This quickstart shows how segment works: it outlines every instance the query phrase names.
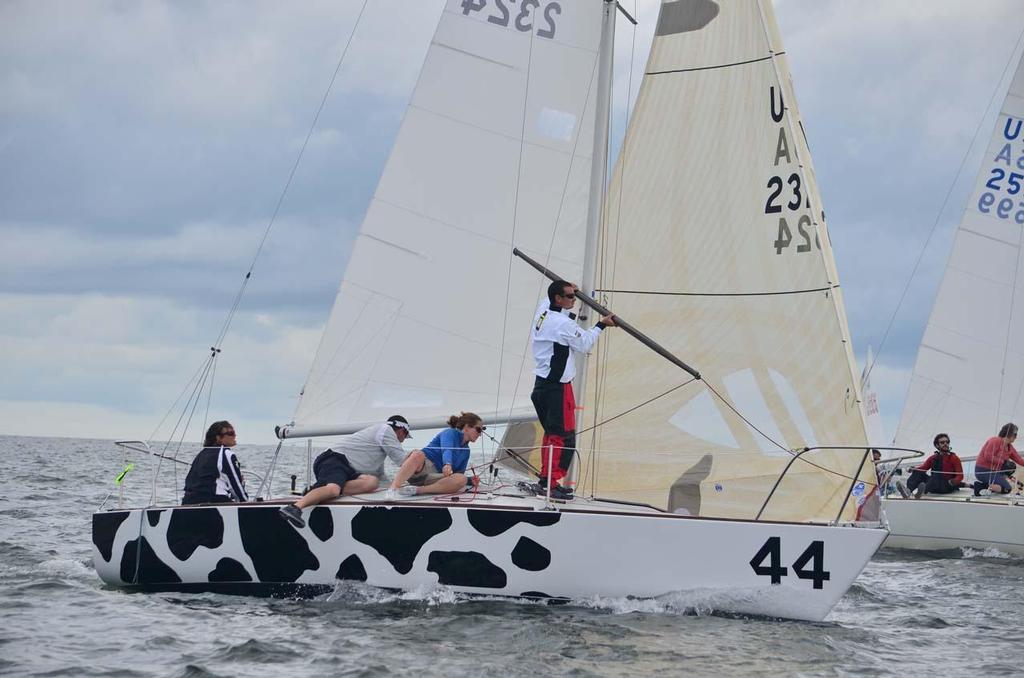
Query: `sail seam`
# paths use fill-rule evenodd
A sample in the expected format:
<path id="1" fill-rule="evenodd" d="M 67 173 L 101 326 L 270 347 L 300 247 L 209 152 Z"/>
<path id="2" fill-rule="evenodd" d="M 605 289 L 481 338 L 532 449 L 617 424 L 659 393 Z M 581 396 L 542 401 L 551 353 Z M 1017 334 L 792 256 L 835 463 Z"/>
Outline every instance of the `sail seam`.
<path id="1" fill-rule="evenodd" d="M 756 63 L 772 59 L 776 56 L 785 55 L 784 50 L 765 57 L 730 63 L 692 68 L 676 69 L 672 69 L 660 71 L 647 71 L 644 75 L 658 75 L 713 70 Z"/>
<path id="2" fill-rule="evenodd" d="M 675 292 L 639 290 L 600 289 L 594 291 L 601 293 L 627 294 L 661 296 L 684 296 L 707 297 L 739 297 L 762 296 L 779 296 L 812 293 L 837 289 L 841 286 L 836 284 L 823 287 L 798 290 L 784 291 L 752 292 L 721 293 L 705 292 Z"/>
<path id="3" fill-rule="evenodd" d="M 943 350 L 931 345 L 921 342 L 921 349 L 928 349 L 933 351 L 950 357 L 958 360 L 962 362 L 967 360 L 962 356 Z"/>
<path id="4" fill-rule="evenodd" d="M 500 66 L 513 70 L 519 70 L 516 65 L 503 62 L 485 57 L 478 54 L 443 43 L 435 41 L 432 44 L 445 49 L 477 59 L 484 62 Z"/>
<path id="5" fill-rule="evenodd" d="M 1005 240 L 964 227 L 960 227 L 960 231 L 993 241 L 1011 248 L 1019 248 L 1020 244 Z"/>
<path id="6" fill-rule="evenodd" d="M 517 138 L 516 136 L 507 134 L 445 114 L 420 106 L 410 104 L 408 108 L 418 110 L 436 117 L 488 133 L 501 138 L 517 143 L 521 143 L 525 146 L 539 148 L 566 156 L 572 156 L 571 152 L 564 149 L 530 140 Z M 591 156 L 578 155 L 574 157 L 586 159 L 590 159 Z M 579 136 L 581 129 L 577 128 L 575 131 L 575 136 Z"/>

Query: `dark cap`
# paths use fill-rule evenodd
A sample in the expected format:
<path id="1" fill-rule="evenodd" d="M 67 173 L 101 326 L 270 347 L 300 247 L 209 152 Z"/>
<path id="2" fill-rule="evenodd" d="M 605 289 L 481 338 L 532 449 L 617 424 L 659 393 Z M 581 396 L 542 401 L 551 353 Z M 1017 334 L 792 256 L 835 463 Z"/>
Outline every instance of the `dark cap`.
<path id="1" fill-rule="evenodd" d="M 407 419 L 401 415 L 393 415 L 388 418 L 386 423 L 394 428 L 401 428 L 406 430 L 407 434 L 407 438 L 411 439 L 412 437 L 410 428 Z"/>

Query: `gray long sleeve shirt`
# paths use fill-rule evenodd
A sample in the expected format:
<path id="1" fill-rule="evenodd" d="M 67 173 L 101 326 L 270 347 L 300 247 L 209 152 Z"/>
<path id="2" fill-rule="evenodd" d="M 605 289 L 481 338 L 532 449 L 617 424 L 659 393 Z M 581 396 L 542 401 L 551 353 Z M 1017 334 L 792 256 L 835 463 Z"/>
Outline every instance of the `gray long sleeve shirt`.
<path id="1" fill-rule="evenodd" d="M 341 439 L 332 449 L 345 455 L 352 467 L 360 473 L 373 475 L 384 481 L 384 459 L 388 458 L 399 467 L 407 456 L 392 427 L 385 422 L 368 427 Z"/>

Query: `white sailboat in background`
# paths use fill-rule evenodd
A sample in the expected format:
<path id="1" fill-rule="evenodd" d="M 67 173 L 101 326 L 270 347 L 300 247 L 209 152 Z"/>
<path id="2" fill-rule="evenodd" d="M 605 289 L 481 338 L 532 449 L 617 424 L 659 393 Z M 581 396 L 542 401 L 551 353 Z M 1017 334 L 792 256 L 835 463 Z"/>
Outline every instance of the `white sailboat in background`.
<path id="1" fill-rule="evenodd" d="M 306 528 L 296 531 L 277 516 L 278 501 L 204 507 L 158 506 L 96 513 L 93 526 L 95 569 L 111 585 L 154 590 L 208 590 L 265 593 L 327 590 L 340 578 L 404 590 L 443 584 L 465 593 L 536 597 L 677 595 L 713 610 L 821 620 L 844 593 L 887 535 L 876 523 L 857 524 L 863 499 L 874 491 L 854 362 L 825 221 L 778 31 L 768 1 L 671 0 L 663 3 L 648 65 L 613 178 L 604 193 L 614 2 L 551 0 L 514 5 L 496 0 L 448 0 L 409 106 L 356 243 L 293 421 L 282 437 L 342 434 L 397 411 L 426 426 L 460 410 L 475 410 L 492 423 L 531 419 L 532 366 L 526 332 L 548 281 L 511 257 L 514 246 L 596 295 L 602 303 L 702 369 L 704 381 L 696 381 L 624 333 L 607 332 L 581 374 L 587 380 L 580 438 L 580 497 L 564 505 L 496 487 L 476 495 L 389 501 L 380 494 L 348 498 L 312 509 Z"/>
<path id="2" fill-rule="evenodd" d="M 972 192 L 959 225 L 952 250 L 920 347 L 896 436 L 897 446 L 930 449 L 933 436 L 940 432 L 950 434 L 953 448 L 968 462 L 1006 421 L 1021 424 L 1024 419 L 1024 170 L 1024 58 L 1022 54 L 999 113 Z M 1024 499 L 1017 495 L 972 497 L 970 490 L 961 490 L 958 496 L 929 496 L 917 501 L 890 496 L 884 504 L 892 532 L 886 547 L 937 549 L 962 547 L 991 548 L 1024 556 Z"/>

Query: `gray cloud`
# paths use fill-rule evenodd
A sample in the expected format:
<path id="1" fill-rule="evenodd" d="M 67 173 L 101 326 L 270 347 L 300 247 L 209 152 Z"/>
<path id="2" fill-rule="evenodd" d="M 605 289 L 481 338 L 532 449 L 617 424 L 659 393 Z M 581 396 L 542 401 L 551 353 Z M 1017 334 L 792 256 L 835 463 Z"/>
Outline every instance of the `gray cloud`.
<path id="1" fill-rule="evenodd" d="M 25 401 L 64 403 L 52 411 L 71 412 L 74 402 L 100 406 L 105 422 L 117 414 L 162 411 L 195 368 L 217 331 L 282 189 L 362 3 L 319 0 L 284 5 L 276 2 L 148 2 L 18 0 L 0 4 L 0 239 L 7 253 L 0 271 L 0 308 L 7 321 L 0 333 L 5 378 L 0 393 L 21 416 Z M 776 1 L 776 8 L 826 211 L 857 353 L 878 342 L 1021 27 L 1016 0 L 883 2 Z M 291 410 L 357 228 L 387 156 L 442 0 L 372 0 L 258 266 L 228 347 L 237 362 L 223 361 L 221 403 L 245 421 L 278 421 Z M 975 164 L 968 165 L 882 355 L 885 398 L 900 391 L 899 381 L 910 369 Z M 635 97 L 653 32 L 658 0 L 640 0 L 635 8 L 642 25 L 636 34 L 619 22 L 615 127 L 622 134 L 630 77 Z M 246 387 L 255 373 L 263 385 L 256 394 Z M 636 37 L 632 76 L 628 55 Z"/>

